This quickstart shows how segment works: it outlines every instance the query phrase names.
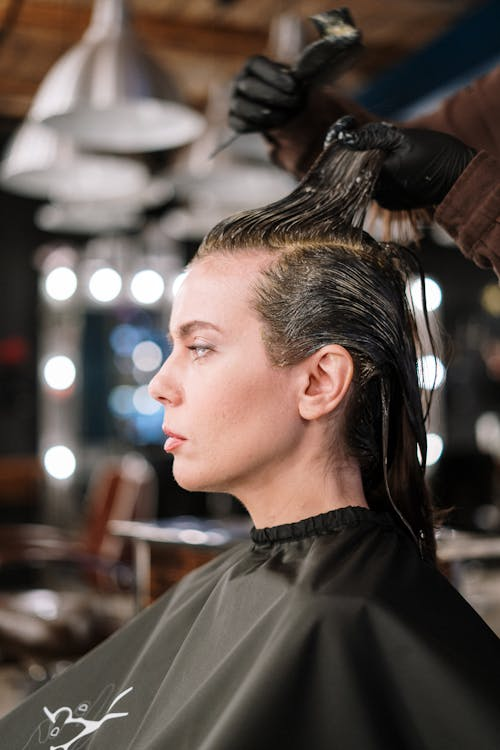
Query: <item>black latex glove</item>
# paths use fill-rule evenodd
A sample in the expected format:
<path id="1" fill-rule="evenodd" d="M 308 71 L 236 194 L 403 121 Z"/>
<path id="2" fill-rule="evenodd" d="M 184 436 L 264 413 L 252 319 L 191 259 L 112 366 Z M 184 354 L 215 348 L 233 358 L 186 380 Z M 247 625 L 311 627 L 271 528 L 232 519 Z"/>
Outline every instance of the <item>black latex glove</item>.
<path id="1" fill-rule="evenodd" d="M 361 32 L 357 29 L 347 7 L 316 14 L 310 18 L 320 35 L 318 40 L 306 46 L 292 67 L 274 62 L 263 56 L 252 56 L 234 80 L 229 110 L 229 126 L 238 133 L 261 131 L 282 126 L 304 107 L 311 86 L 333 81 L 356 61 L 363 48 L 361 41 Z"/>
<path id="2" fill-rule="evenodd" d="M 282 125 L 292 117 L 304 106 L 305 96 L 304 88 L 294 76 L 290 68 L 259 55 L 249 58 L 241 71 L 234 80 L 231 96 L 228 122 L 231 128 L 239 133 L 262 131 Z"/>
<path id="3" fill-rule="evenodd" d="M 439 204 L 444 198 L 474 156 L 476 152 L 453 136 L 431 130 L 417 129 L 403 129 L 384 122 L 370 123 L 357 129 L 353 118 L 344 118 L 333 126 L 337 138 L 348 147 L 357 150 L 382 149 L 388 153 L 375 188 L 374 197 L 382 207 L 392 210 L 407 210 Z"/>

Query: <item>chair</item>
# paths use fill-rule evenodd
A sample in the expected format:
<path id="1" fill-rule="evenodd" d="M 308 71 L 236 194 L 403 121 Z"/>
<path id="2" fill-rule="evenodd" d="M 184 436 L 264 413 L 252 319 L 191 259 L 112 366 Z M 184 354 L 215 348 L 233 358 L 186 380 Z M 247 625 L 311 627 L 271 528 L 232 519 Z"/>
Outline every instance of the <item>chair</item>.
<path id="1" fill-rule="evenodd" d="M 40 574 L 44 585 L 32 590 L 20 589 L 0 592 L 0 652 L 4 657 L 21 661 L 34 660 L 45 663 L 63 658 L 72 660 L 80 656 L 117 628 L 133 611 L 132 597 L 128 594 L 131 606 L 124 605 L 123 591 L 131 588 L 133 577 L 127 559 L 125 540 L 111 535 L 107 530 L 110 520 L 150 519 L 155 516 L 157 501 L 157 487 L 156 474 L 147 460 L 137 453 L 129 453 L 120 458 L 107 459 L 94 472 L 89 483 L 86 518 L 78 535 L 41 524 L 0 525 L 0 572 L 33 568 Z"/>

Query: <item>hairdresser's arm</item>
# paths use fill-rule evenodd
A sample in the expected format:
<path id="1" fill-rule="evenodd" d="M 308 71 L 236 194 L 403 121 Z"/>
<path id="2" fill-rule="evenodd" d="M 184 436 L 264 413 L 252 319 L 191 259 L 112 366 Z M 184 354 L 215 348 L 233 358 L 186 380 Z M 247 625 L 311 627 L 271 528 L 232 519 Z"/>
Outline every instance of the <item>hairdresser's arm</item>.
<path id="1" fill-rule="evenodd" d="M 477 154 L 457 180 L 443 200 L 438 206 L 434 215 L 435 220 L 449 233 L 465 256 L 469 258 L 477 265 L 484 268 L 492 267 L 500 280 L 500 162 L 484 151 Z"/>
<path id="2" fill-rule="evenodd" d="M 453 135 L 478 151 L 486 151 L 492 156 L 500 160 L 500 128 L 498 124 L 500 120 L 500 65 L 491 71 L 458 91 L 443 101 L 437 109 L 405 123 L 405 127 L 425 128 L 435 130 Z"/>
<path id="3" fill-rule="evenodd" d="M 481 267 L 492 266 L 500 278 L 500 127 L 500 65 L 488 74 L 478 79 L 444 101 L 437 110 L 420 117 L 407 124 L 413 127 L 429 128 L 453 135 L 479 151 L 439 205 L 435 213 L 435 220 L 450 234 L 464 254 Z"/>

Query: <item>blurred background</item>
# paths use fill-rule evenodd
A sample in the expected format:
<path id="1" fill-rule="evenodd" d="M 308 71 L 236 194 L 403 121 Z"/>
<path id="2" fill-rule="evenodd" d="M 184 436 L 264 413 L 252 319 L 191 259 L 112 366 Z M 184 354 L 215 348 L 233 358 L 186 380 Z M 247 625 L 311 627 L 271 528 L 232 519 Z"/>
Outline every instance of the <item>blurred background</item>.
<path id="1" fill-rule="evenodd" d="M 230 81 L 249 55 L 263 53 L 289 63 L 315 34 L 307 16 L 332 7 L 322 2 L 254 0 L 95 0 L 0 0 L 0 590 L 0 661 L 6 675 L 1 712 L 99 640 L 183 574 L 241 535 L 248 521 L 231 497 L 182 492 L 171 479 L 170 458 L 162 451 L 161 410 L 148 396 L 146 385 L 169 352 L 165 334 L 175 285 L 203 234 L 215 221 L 237 210 L 272 201 L 290 190 L 294 180 L 269 163 L 264 142 L 257 136 L 242 136 L 212 159 L 211 152 L 231 135 L 225 123 Z M 451 509 L 446 523 L 460 549 L 448 555 L 448 571 L 470 600 L 499 632 L 500 585 L 497 571 L 500 531 L 500 291 L 495 276 L 465 260 L 442 229 L 427 226 L 420 250 L 427 276 L 433 326 L 441 342 L 440 358 L 427 357 L 420 362 L 421 387 L 436 391 L 429 429 L 429 475 L 441 507 Z M 405 119 L 424 111 L 500 62 L 500 3 L 474 0 L 351 0 L 349 8 L 364 37 L 365 54 L 335 83 L 339 91 L 386 118 Z M 162 522 L 145 528 L 136 519 Z"/>

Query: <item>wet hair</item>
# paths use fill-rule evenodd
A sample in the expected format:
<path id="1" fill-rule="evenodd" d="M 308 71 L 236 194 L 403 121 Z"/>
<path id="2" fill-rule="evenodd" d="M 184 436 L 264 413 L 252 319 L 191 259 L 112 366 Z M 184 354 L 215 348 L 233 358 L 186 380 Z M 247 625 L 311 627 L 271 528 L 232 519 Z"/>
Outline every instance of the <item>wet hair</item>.
<path id="1" fill-rule="evenodd" d="M 431 499 L 424 477 L 426 450 L 425 416 L 417 375 L 418 338 L 415 320 L 406 290 L 409 276 L 417 270 L 414 254 L 391 243 L 379 243 L 361 228 L 383 158 L 379 151 L 354 152 L 343 149 L 335 134 L 304 179 L 289 196 L 260 209 L 241 212 L 219 223 L 206 236 L 194 260 L 214 254 L 231 254 L 262 249 L 276 255 L 262 270 L 253 291 L 252 303 L 262 320 L 264 342 L 271 362 L 278 367 L 296 363 L 327 344 L 340 344 L 353 356 L 354 374 L 343 416 L 343 449 L 358 461 L 369 507 L 390 511 L 413 537 L 425 558 L 435 560 L 434 522 Z"/>

